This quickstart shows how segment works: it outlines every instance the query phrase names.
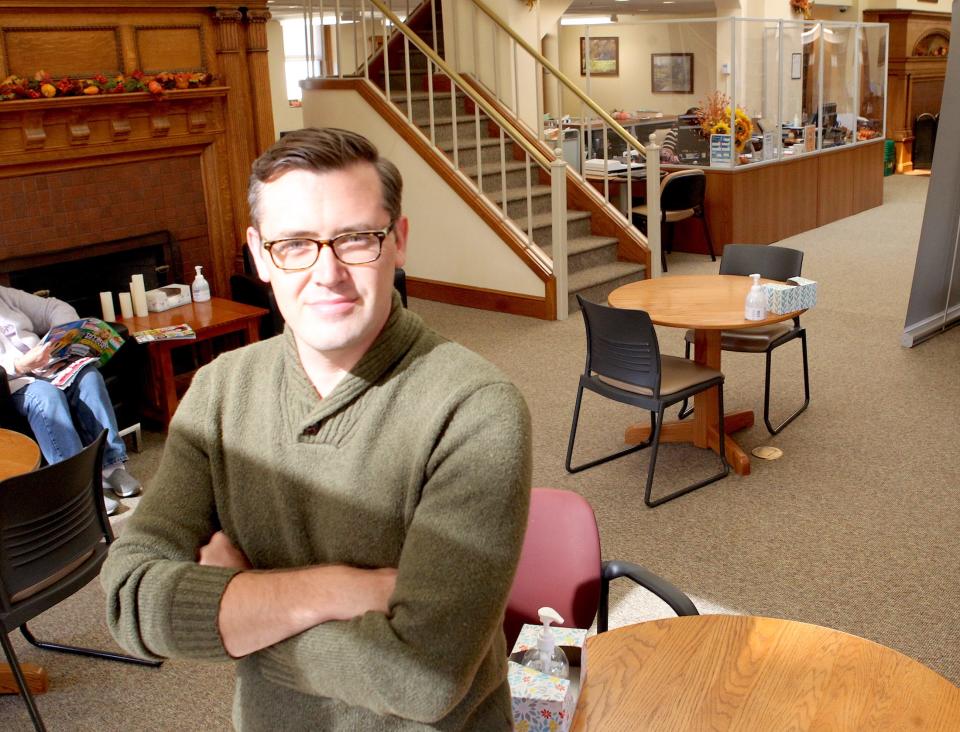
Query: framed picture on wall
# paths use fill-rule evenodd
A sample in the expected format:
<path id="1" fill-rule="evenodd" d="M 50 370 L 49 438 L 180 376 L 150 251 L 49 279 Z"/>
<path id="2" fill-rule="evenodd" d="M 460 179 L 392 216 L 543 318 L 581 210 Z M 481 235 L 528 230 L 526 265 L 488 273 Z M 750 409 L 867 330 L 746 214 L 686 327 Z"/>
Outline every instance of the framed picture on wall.
<path id="1" fill-rule="evenodd" d="M 589 57 L 590 76 L 619 76 L 619 37 L 590 37 L 589 42 L 589 55 L 586 51 L 587 43 L 586 37 L 580 37 L 580 76 L 587 76 L 587 58 Z"/>
<path id="2" fill-rule="evenodd" d="M 791 54 L 791 80 L 797 80 L 801 79 L 802 65 L 802 53 L 796 52 Z"/>
<path id="3" fill-rule="evenodd" d="M 694 55 L 690 53 L 651 53 L 651 88 L 653 93 L 667 93 L 692 94 L 694 90 L 693 73 L 693 65 Z"/>

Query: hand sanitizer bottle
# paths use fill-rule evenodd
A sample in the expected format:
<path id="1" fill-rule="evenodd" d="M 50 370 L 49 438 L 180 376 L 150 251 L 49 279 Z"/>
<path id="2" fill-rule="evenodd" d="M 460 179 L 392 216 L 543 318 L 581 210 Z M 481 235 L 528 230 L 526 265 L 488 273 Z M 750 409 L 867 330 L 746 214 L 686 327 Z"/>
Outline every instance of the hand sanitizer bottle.
<path id="1" fill-rule="evenodd" d="M 536 648 L 530 648 L 523 657 L 522 665 L 553 676 L 565 679 L 569 678 L 569 663 L 563 650 L 556 645 L 554 636 L 550 627 L 550 622 L 562 623 L 563 619 L 556 611 L 548 607 L 538 609 L 538 614 L 543 626 Z"/>
<path id="2" fill-rule="evenodd" d="M 209 301 L 211 297 L 209 284 L 202 274 L 202 265 L 195 266 L 196 276 L 191 287 L 192 297 L 195 302 L 200 302 Z"/>
<path id="3" fill-rule="evenodd" d="M 763 287 L 760 283 L 761 274 L 750 274 L 753 282 L 745 302 L 745 312 L 744 316 L 746 320 L 757 321 L 766 319 L 766 298 Z"/>

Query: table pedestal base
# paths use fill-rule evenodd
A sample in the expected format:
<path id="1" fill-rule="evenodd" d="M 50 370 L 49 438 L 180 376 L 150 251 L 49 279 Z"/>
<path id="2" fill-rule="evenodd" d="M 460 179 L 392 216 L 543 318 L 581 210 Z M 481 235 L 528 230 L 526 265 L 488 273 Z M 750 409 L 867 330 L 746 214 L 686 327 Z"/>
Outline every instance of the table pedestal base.
<path id="1" fill-rule="evenodd" d="M 47 692 L 49 685 L 47 672 L 44 668 L 31 663 L 21 663 L 20 665 L 28 687 L 32 694 L 41 694 Z M 10 666 L 6 663 L 0 663 L 0 694 L 19 694 L 19 688 Z"/>
<path id="2" fill-rule="evenodd" d="M 726 413 L 724 417 L 724 429 L 727 435 L 724 441 L 726 458 L 733 471 L 744 476 L 750 474 L 750 460 L 745 452 L 729 434 L 750 427 L 754 425 L 754 412 L 750 410 Z M 665 422 L 661 430 L 660 441 L 666 443 L 689 442 L 700 448 L 707 448 L 719 453 L 719 437 L 715 426 L 706 429 L 706 440 L 698 433 L 698 423 L 694 420 L 685 421 Z M 637 424 L 627 428 L 624 439 L 627 444 L 638 444 L 649 438 L 650 426 Z"/>

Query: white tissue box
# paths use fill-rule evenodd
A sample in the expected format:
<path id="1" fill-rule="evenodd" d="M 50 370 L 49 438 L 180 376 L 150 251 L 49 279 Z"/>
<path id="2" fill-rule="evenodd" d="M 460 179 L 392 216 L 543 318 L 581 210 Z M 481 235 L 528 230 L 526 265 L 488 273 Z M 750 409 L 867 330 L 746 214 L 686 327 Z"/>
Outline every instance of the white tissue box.
<path id="1" fill-rule="evenodd" d="M 800 277 L 794 277 L 787 280 L 788 283 L 764 284 L 767 311 L 780 315 L 812 308 L 817 302 L 817 282 Z"/>
<path id="2" fill-rule="evenodd" d="M 174 284 L 151 290 L 146 292 L 148 311 L 153 312 L 161 312 L 182 305 L 188 304 L 192 301 L 190 287 L 184 284 Z"/>

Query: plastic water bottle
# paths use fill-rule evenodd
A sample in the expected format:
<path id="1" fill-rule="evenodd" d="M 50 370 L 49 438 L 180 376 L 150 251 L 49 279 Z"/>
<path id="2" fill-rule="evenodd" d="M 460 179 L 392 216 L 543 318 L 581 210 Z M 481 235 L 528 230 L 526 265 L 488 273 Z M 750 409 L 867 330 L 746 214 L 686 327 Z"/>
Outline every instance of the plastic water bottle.
<path id="1" fill-rule="evenodd" d="M 766 317 L 766 298 L 763 287 L 760 283 L 761 274 L 750 274 L 753 282 L 745 302 L 745 311 L 744 316 L 746 320 L 755 321 L 764 320 Z"/>

